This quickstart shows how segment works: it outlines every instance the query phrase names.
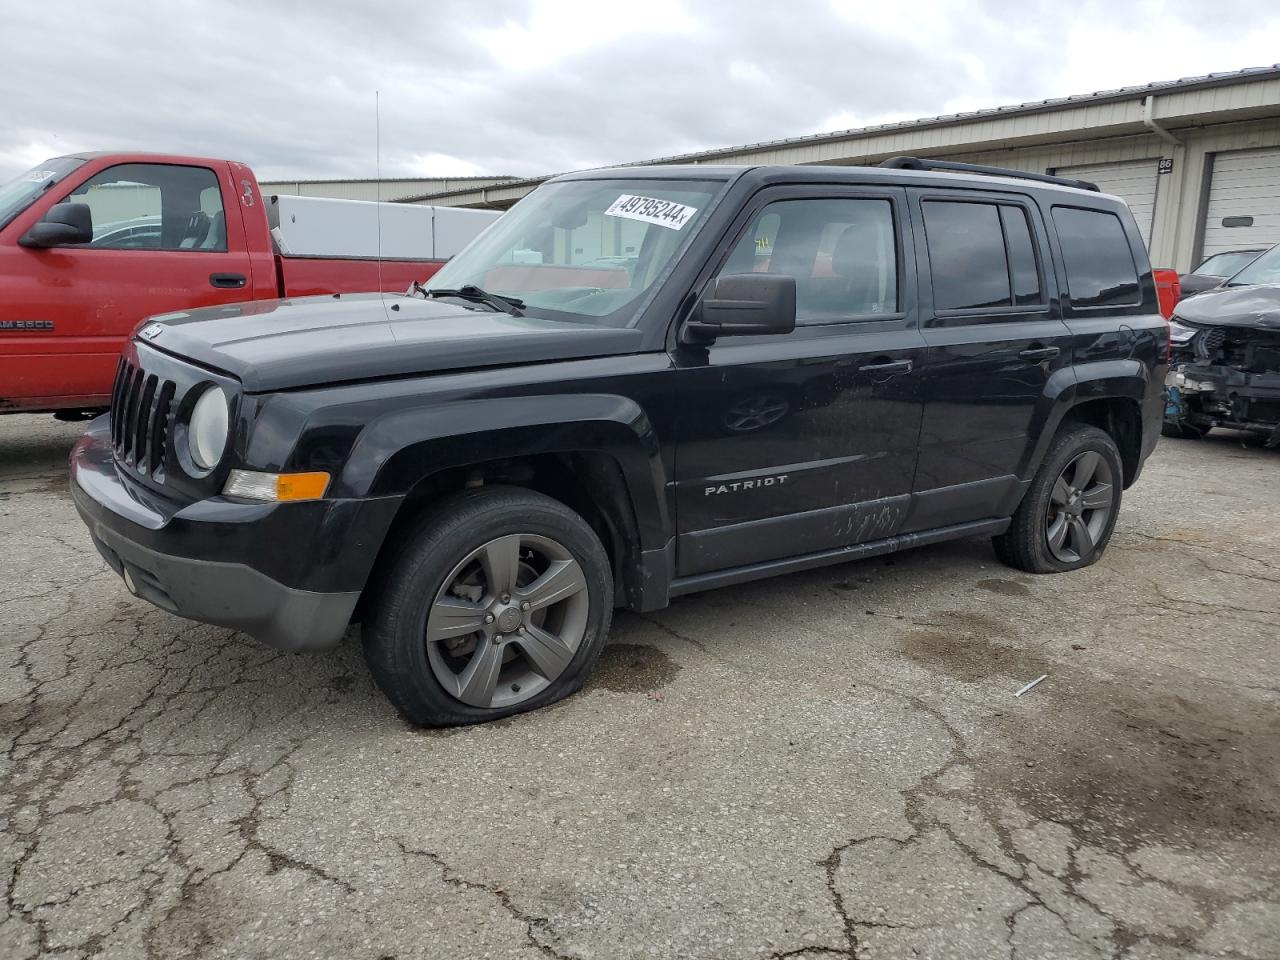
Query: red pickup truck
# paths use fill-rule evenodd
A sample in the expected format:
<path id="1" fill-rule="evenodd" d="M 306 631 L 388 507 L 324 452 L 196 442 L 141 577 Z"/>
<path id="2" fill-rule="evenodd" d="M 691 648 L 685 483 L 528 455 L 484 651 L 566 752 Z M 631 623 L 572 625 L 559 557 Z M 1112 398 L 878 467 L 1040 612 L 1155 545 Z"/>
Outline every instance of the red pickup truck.
<path id="1" fill-rule="evenodd" d="M 158 154 L 88 153 L 52 159 L 0 186 L 0 412 L 53 411 L 68 420 L 107 406 L 120 347 L 141 321 L 150 315 L 216 304 L 344 292 L 405 291 L 413 281 L 422 281 L 498 215 L 487 211 L 455 210 L 334 200 L 263 197 L 253 172 L 244 163 Z M 293 205 L 304 203 L 322 207 L 299 214 Z M 304 233 L 307 221 L 315 225 L 315 238 Z M 441 249 L 444 235 L 457 248 Z"/>

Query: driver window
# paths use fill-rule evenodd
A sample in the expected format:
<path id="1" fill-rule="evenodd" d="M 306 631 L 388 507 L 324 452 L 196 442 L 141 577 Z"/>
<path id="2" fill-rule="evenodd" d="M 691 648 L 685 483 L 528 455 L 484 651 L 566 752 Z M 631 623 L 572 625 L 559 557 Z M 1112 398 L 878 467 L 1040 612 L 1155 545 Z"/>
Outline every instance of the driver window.
<path id="1" fill-rule="evenodd" d="M 797 322 L 801 324 L 835 323 L 858 319 L 873 319 L 898 312 L 896 246 L 893 204 L 883 198 L 779 200 L 767 205 L 739 241 L 718 274 L 768 273 L 794 276 L 797 284 Z"/>
<path id="2" fill-rule="evenodd" d="M 227 250 L 225 216 L 216 174 L 208 168 L 160 164 L 122 164 L 107 169 L 80 186 L 64 200 L 89 205 L 92 215 L 94 239 L 87 245 L 95 248 L 169 250 L 223 252 Z"/>

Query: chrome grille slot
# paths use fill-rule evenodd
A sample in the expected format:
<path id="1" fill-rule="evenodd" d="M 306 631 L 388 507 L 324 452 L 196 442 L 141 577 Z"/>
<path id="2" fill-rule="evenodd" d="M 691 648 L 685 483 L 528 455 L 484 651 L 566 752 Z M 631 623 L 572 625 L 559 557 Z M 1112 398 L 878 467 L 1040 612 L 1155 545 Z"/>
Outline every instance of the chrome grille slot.
<path id="1" fill-rule="evenodd" d="M 145 471 L 145 454 L 149 448 L 148 439 L 148 429 L 150 425 L 152 410 L 158 379 L 155 375 L 147 375 L 144 384 L 137 407 L 137 420 L 134 426 L 134 441 L 132 447 L 132 459 L 140 471 Z"/>
<path id="2" fill-rule="evenodd" d="M 158 482 L 164 482 L 168 453 L 168 441 L 177 388 L 175 382 L 147 372 L 127 359 L 121 358 L 112 394 L 110 430 L 113 447 L 117 460 L 144 476 L 149 475 Z"/>
<path id="3" fill-rule="evenodd" d="M 146 374 L 139 368 L 132 371 L 130 377 L 123 409 L 121 441 L 117 453 L 128 462 L 131 454 L 136 423 L 138 402 L 141 387 Z"/>
<path id="4" fill-rule="evenodd" d="M 160 389 L 149 431 L 150 441 L 147 462 L 153 476 L 162 483 L 165 475 L 167 443 L 170 427 L 171 409 L 176 387 L 172 381 L 165 381 Z"/>

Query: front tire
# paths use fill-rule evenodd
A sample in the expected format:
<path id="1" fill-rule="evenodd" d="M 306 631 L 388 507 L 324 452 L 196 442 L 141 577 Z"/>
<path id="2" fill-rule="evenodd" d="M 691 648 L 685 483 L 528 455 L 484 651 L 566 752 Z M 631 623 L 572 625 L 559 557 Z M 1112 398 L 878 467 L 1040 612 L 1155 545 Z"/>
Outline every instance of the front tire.
<path id="1" fill-rule="evenodd" d="M 1066 425 L 1054 441 L 1006 532 L 992 540 L 997 554 L 1005 564 L 1035 574 L 1071 571 L 1093 564 L 1101 557 L 1114 529 L 1121 501 L 1123 470 L 1118 450 L 1110 435 L 1091 425 Z"/>
<path id="2" fill-rule="evenodd" d="M 379 687 L 410 722 L 427 727 L 483 722 L 542 707 L 577 691 L 600 655 L 609 626 L 613 602 L 612 575 L 607 554 L 591 526 L 565 505 L 541 494 L 516 488 L 490 487 L 467 491 L 442 502 L 394 543 L 363 630 L 366 660 Z"/>

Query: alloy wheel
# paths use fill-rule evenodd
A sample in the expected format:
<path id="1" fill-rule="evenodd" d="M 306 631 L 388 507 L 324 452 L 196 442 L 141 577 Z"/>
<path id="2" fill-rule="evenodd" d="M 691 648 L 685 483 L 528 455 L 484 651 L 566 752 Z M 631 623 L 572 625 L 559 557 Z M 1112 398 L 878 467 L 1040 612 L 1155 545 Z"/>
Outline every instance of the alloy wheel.
<path id="1" fill-rule="evenodd" d="M 513 534 L 492 539 L 467 555 L 445 579 L 428 612 L 424 634 L 427 658 L 437 680 L 451 696 L 473 707 L 502 708 L 521 703 L 541 693 L 569 667 L 586 633 L 589 609 L 587 582 L 581 566 L 564 546 L 549 538 L 530 534 Z"/>
<path id="2" fill-rule="evenodd" d="M 1087 450 L 1070 461 L 1053 484 L 1045 520 L 1045 534 L 1050 552 L 1058 561 L 1074 564 L 1090 554 L 1106 531 L 1115 503 L 1115 487 L 1111 466 L 1103 456 L 1096 452 Z"/>

